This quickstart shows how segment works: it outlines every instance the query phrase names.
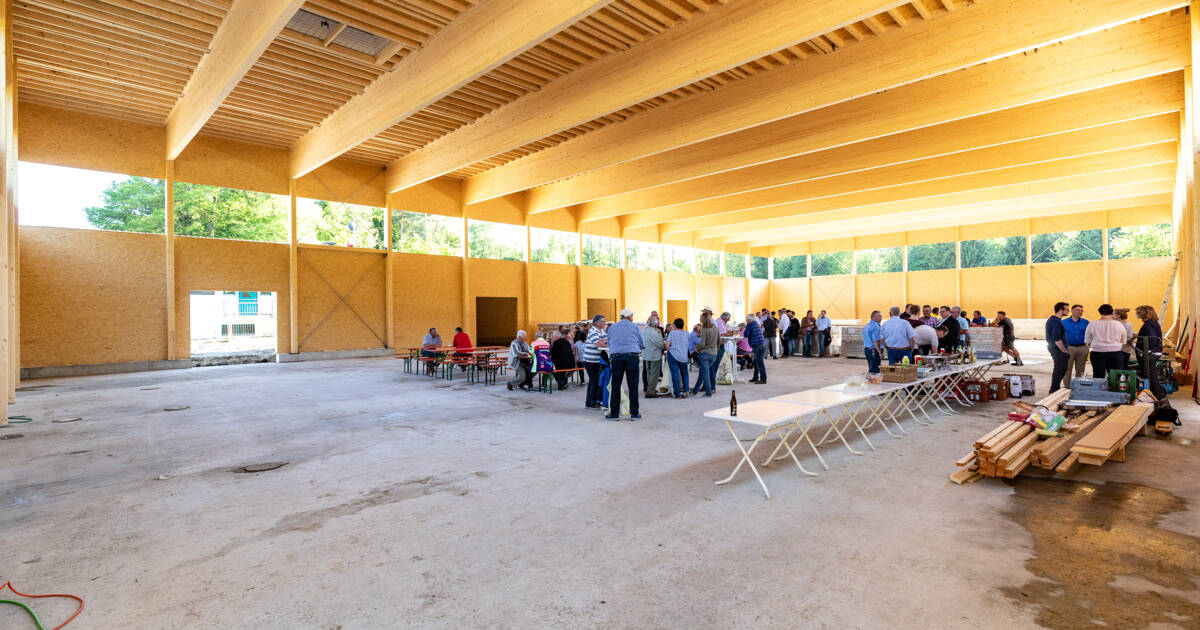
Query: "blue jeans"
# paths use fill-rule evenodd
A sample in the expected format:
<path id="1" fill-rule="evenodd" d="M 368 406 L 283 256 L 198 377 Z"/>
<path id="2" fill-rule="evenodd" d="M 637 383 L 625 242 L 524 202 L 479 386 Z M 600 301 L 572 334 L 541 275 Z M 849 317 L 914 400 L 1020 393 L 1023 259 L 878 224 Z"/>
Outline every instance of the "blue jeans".
<path id="1" fill-rule="evenodd" d="M 802 349 L 802 353 L 804 357 L 811 357 L 812 355 L 813 331 L 809 331 L 804 333 Z"/>
<path id="2" fill-rule="evenodd" d="M 879 373 L 881 360 L 879 353 L 876 349 L 868 348 L 864 350 L 866 359 L 868 363 L 868 373 Z"/>
<path id="3" fill-rule="evenodd" d="M 677 397 L 683 392 L 688 392 L 688 382 L 689 378 L 687 361 L 680 361 L 676 359 L 668 353 L 667 356 L 668 365 L 672 380 L 673 395 Z"/>
<path id="4" fill-rule="evenodd" d="M 816 356 L 823 356 L 825 349 L 825 336 L 826 332 L 822 330 L 817 330 L 815 334 L 816 340 Z"/>
<path id="5" fill-rule="evenodd" d="M 696 384 L 691 393 L 696 394 L 702 385 L 707 395 L 711 395 L 714 388 L 715 375 L 716 355 L 703 352 L 697 353 L 697 359 L 699 366 L 699 373 Z"/>
<path id="6" fill-rule="evenodd" d="M 890 365 L 900 365 L 904 357 L 910 357 L 911 351 L 906 349 L 898 349 L 886 348 L 889 364 Z"/>
<path id="7" fill-rule="evenodd" d="M 753 348 L 753 352 L 754 374 L 751 380 L 758 380 L 764 383 L 766 382 L 765 355 L 767 348 L 767 344 L 761 344 Z"/>

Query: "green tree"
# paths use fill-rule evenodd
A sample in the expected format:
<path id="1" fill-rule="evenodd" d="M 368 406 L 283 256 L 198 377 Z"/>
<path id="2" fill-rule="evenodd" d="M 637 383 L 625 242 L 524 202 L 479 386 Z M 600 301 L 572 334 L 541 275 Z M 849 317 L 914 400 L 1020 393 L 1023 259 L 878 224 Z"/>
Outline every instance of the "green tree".
<path id="1" fill-rule="evenodd" d="M 90 223 L 99 229 L 151 233 L 163 233 L 165 222 L 165 199 L 164 184 L 162 180 L 138 177 L 134 177 L 114 182 L 103 192 L 103 205 L 85 208 L 85 215 Z"/>
<path id="2" fill-rule="evenodd" d="M 751 256 L 751 277 L 757 279 L 768 279 L 769 270 L 768 257 Z"/>
<path id="3" fill-rule="evenodd" d="M 720 275 L 720 254 L 716 252 L 701 250 L 695 251 L 698 271 L 703 274 L 716 275 Z"/>
<path id="4" fill-rule="evenodd" d="M 807 255 L 797 255 L 795 256 L 774 258 L 774 279 L 801 278 L 807 277 Z"/>
<path id="5" fill-rule="evenodd" d="M 955 269 L 955 243 L 950 242 L 927 244 L 908 246 L 908 270 L 915 271 L 946 269 Z"/>
<path id="6" fill-rule="evenodd" d="M 441 216 L 409 211 L 393 212 L 393 247 L 398 251 L 424 254 L 458 256 L 462 254 L 461 235 L 461 220 Z"/>
<path id="7" fill-rule="evenodd" d="M 247 240 L 266 242 L 287 242 L 286 218 L 287 211 L 279 197 L 265 193 L 184 183 L 175 183 L 175 232 L 179 235 Z"/>
<path id="8" fill-rule="evenodd" d="M 1102 256 L 1101 230 L 1079 231 L 1033 235 L 1031 242 L 1032 263 L 1046 263 L 1085 260 L 1099 260 Z"/>
<path id="9" fill-rule="evenodd" d="M 900 247 L 859 250 L 856 257 L 856 273 L 861 274 L 899 272 L 903 269 L 902 253 Z"/>
<path id="10" fill-rule="evenodd" d="M 1154 225 L 1109 228 L 1109 254 L 1112 259 L 1158 257 L 1171 256 L 1171 223 L 1166 223 Z"/>
<path id="11" fill-rule="evenodd" d="M 824 276 L 848 274 L 852 273 L 851 264 L 851 251 L 817 254 L 812 255 L 811 267 L 813 276 Z"/>
<path id="12" fill-rule="evenodd" d="M 518 240 L 506 237 L 502 232 L 506 231 L 504 225 L 490 222 L 471 220 L 468 224 L 469 257 L 503 260 L 523 261 L 525 240 L 523 236 Z"/>
<path id="13" fill-rule="evenodd" d="M 965 241 L 961 243 L 962 266 L 966 268 L 1017 265 L 1024 265 L 1026 261 L 1025 236 L 1013 236 L 979 240 Z"/>
<path id="14" fill-rule="evenodd" d="M 745 255 L 726 252 L 725 257 L 725 266 L 726 276 L 735 277 L 746 277 L 746 259 Z"/>
<path id="15" fill-rule="evenodd" d="M 530 257 L 531 262 L 565 264 L 574 265 L 576 258 L 575 234 L 571 233 L 531 228 L 531 235 L 532 246 Z"/>
<path id="16" fill-rule="evenodd" d="M 664 259 L 665 271 L 688 273 L 692 273 L 692 264 L 694 253 L 692 249 L 684 247 L 672 246 L 667 245 L 664 251 Z"/>
<path id="17" fill-rule="evenodd" d="M 587 266 L 613 268 L 620 268 L 620 251 L 621 245 L 619 240 L 606 237 L 591 235 L 584 235 L 583 241 L 582 264 Z"/>
<path id="18" fill-rule="evenodd" d="M 307 217 L 300 227 L 301 235 L 314 239 L 320 243 L 353 247 L 384 249 L 384 210 L 374 207 L 322 200 L 316 200 L 314 204 L 318 210 L 317 217 Z"/>

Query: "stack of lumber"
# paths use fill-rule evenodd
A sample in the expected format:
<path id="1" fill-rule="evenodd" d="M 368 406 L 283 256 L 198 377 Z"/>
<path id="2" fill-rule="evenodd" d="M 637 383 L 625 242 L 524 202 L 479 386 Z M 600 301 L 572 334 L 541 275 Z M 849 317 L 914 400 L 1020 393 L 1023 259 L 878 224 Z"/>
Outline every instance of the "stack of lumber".
<path id="1" fill-rule="evenodd" d="M 1063 465 L 1061 472 L 1066 472 L 1075 462 L 1076 457 L 1071 455 L 1071 448 L 1101 423 L 1113 411 L 1107 410 L 1098 414 L 1094 411 L 1088 411 L 1073 421 L 1080 426 L 1077 431 L 1063 434 L 1057 437 L 1048 437 L 1037 444 L 1030 453 L 1030 463 L 1044 469 L 1051 470 Z M 1072 461 L 1064 463 L 1069 457 Z"/>
<path id="2" fill-rule="evenodd" d="M 983 476 L 1013 478 L 1031 463 L 1034 450 L 1038 445 L 1038 435 L 1032 426 L 1023 422 L 1007 421 L 974 442 L 974 451 L 955 462 L 961 469 L 950 475 L 950 479 L 956 483 L 972 482 Z M 1071 392 L 1065 388 L 1045 397 L 1036 404 L 1055 412 L 1069 397 Z M 1027 411 L 1034 407 L 1026 403 L 1016 403 L 1017 408 Z"/>
<path id="3" fill-rule="evenodd" d="M 1125 446 L 1145 425 L 1147 417 L 1154 407 L 1151 403 L 1138 402 L 1131 405 L 1124 405 L 1116 408 L 1092 431 L 1070 448 L 1071 454 L 1077 457 L 1079 463 L 1094 465 L 1100 465 L 1109 460 L 1124 462 Z"/>

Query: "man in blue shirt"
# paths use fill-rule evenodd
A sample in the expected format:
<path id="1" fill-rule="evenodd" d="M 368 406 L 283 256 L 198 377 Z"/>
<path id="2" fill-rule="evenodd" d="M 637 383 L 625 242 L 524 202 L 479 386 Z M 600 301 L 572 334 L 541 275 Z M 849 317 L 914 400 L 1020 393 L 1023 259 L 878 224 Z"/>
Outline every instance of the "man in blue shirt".
<path id="1" fill-rule="evenodd" d="M 1082 317 L 1083 307 L 1078 304 L 1071 306 L 1071 317 L 1062 320 L 1066 338 L 1065 342 L 1068 347 L 1068 355 L 1067 370 L 1064 377 L 1063 387 L 1070 388 L 1071 378 L 1084 376 L 1089 356 L 1089 349 L 1085 339 L 1085 333 L 1090 321 Z"/>
<path id="2" fill-rule="evenodd" d="M 815 323 L 816 327 L 817 353 L 818 358 L 824 357 L 831 334 L 831 320 L 827 316 L 825 310 L 822 310 Z"/>
<path id="3" fill-rule="evenodd" d="M 644 339 L 639 328 L 632 320 L 634 312 L 626 307 L 619 312 L 619 321 L 608 328 L 608 345 L 612 376 L 611 381 L 612 393 L 610 397 L 609 412 L 606 418 L 614 421 L 619 420 L 622 381 L 627 378 L 628 384 L 630 419 L 636 420 L 641 418 L 638 407 L 638 376 L 640 355 L 645 347 Z"/>
<path id="4" fill-rule="evenodd" d="M 765 368 L 765 354 L 767 350 L 767 342 L 761 326 L 754 316 L 747 317 L 744 333 L 744 337 L 752 349 L 754 372 L 750 383 L 763 384 L 767 383 Z"/>
<path id="5" fill-rule="evenodd" d="M 871 313 L 870 320 L 864 328 L 862 332 L 864 351 L 868 364 L 868 373 L 880 373 L 882 342 L 882 329 L 881 325 L 882 315 L 880 311 L 876 310 Z"/>
<path id="6" fill-rule="evenodd" d="M 1061 388 L 1061 383 L 1068 370 L 1069 351 L 1066 341 L 1066 334 L 1063 319 L 1068 313 L 1067 302 L 1059 302 L 1054 305 L 1054 314 L 1048 318 L 1045 324 L 1045 334 L 1048 350 L 1053 361 L 1052 379 L 1049 390 L 1051 394 Z"/>
<path id="7" fill-rule="evenodd" d="M 889 309 L 890 319 L 881 324 L 882 339 L 890 365 L 900 364 L 905 357 L 910 357 L 915 334 L 912 326 L 900 318 L 900 307 L 894 306 Z"/>

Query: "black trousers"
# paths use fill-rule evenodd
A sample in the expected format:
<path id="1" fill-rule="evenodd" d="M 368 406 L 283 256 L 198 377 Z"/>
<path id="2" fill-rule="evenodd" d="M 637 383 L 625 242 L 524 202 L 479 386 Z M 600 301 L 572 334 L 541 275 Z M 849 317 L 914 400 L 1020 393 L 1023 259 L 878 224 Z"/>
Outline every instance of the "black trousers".
<path id="1" fill-rule="evenodd" d="M 1116 351 L 1102 352 L 1093 351 L 1090 353 L 1093 372 L 1093 377 L 1099 379 L 1106 378 L 1108 370 L 1116 370 L 1121 368 L 1125 360 L 1125 353 L 1121 350 Z"/>
<path id="2" fill-rule="evenodd" d="M 597 362 L 584 362 L 583 365 L 587 374 L 587 390 L 585 400 L 585 406 L 597 406 L 602 404 L 602 394 L 600 386 L 600 380 L 601 364 Z"/>
<path id="3" fill-rule="evenodd" d="M 639 353 L 619 353 L 611 355 L 611 393 L 609 401 L 609 416 L 614 417 L 619 416 L 621 400 L 621 385 L 624 380 L 628 379 L 629 409 L 631 415 L 638 415 L 638 377 L 640 358 Z"/>
<path id="4" fill-rule="evenodd" d="M 1049 344 L 1048 349 L 1053 362 L 1053 366 L 1049 392 L 1052 393 L 1062 388 L 1062 382 L 1068 371 L 1069 354 L 1058 348 L 1057 345 Z"/>

